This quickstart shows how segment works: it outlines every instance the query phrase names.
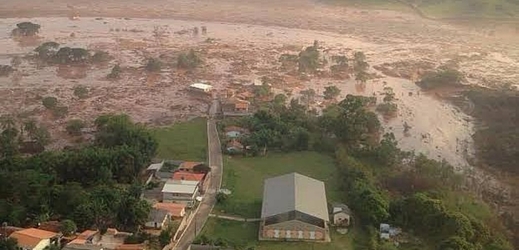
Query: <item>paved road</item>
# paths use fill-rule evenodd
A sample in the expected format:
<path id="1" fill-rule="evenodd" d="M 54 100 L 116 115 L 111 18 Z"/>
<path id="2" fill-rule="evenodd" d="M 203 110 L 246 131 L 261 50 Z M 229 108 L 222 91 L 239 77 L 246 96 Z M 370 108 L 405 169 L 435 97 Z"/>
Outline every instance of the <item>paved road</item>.
<path id="1" fill-rule="evenodd" d="M 223 168 L 221 147 L 214 118 L 217 112 L 219 103 L 217 100 L 214 100 L 209 111 L 209 116 L 207 124 L 208 146 L 208 162 L 212 169 L 210 173 L 210 182 L 208 188 L 200 205 L 195 214 L 193 219 L 173 249 L 180 250 L 186 250 L 189 245 L 200 232 L 216 202 L 216 193 L 219 189 L 221 185 Z"/>

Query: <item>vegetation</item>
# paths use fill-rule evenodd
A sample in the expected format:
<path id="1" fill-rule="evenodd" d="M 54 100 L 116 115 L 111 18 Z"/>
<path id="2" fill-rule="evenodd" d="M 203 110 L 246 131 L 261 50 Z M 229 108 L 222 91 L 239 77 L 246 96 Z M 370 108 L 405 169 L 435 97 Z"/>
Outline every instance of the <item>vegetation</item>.
<path id="1" fill-rule="evenodd" d="M 122 70 L 119 64 L 118 64 L 114 65 L 114 66 L 111 71 L 107 76 L 108 79 L 116 79 L 120 78 L 120 74 L 122 73 Z"/>
<path id="2" fill-rule="evenodd" d="M 22 158 L 16 151 L 17 132 L 12 123 L 6 121 L 2 133 L 0 165 L 0 200 L 0 220 L 16 226 L 28 226 L 49 217 L 73 220 L 79 229 L 92 228 L 106 229 L 109 225 L 124 230 L 133 230 L 144 223 L 151 208 L 147 202 L 140 199 L 141 187 L 136 181 L 139 174 L 155 154 L 157 144 L 148 130 L 131 122 L 126 115 L 103 115 L 96 120 L 97 132 L 94 145 L 62 151 L 51 151 Z M 28 123 L 27 128 L 34 127 Z"/>
<path id="3" fill-rule="evenodd" d="M 57 98 L 55 97 L 45 97 L 42 99 L 42 103 L 45 108 L 53 110 L 51 109 L 53 109 L 57 106 L 58 102 Z"/>
<path id="4" fill-rule="evenodd" d="M 87 98 L 89 93 L 89 91 L 85 86 L 79 85 L 77 86 L 75 86 L 73 90 L 75 92 L 73 92 L 75 96 L 81 99 Z"/>
<path id="5" fill-rule="evenodd" d="M 340 89 L 335 86 L 328 86 L 326 87 L 325 88 L 324 95 L 324 99 L 329 100 L 335 100 L 340 94 Z"/>
<path id="6" fill-rule="evenodd" d="M 456 87 L 461 85 L 461 82 L 465 79 L 462 73 L 454 69 L 446 68 L 440 68 L 434 72 L 430 72 L 424 75 L 421 80 L 416 83 L 417 85 L 426 90 L 428 90 L 443 87 Z"/>
<path id="7" fill-rule="evenodd" d="M 9 76 L 13 71 L 14 73 L 14 68 L 8 65 L 0 65 L 0 77 L 2 77 Z"/>
<path id="8" fill-rule="evenodd" d="M 44 42 L 34 50 L 37 54 L 39 59 L 47 63 L 67 64 L 82 63 L 94 63 L 105 62 L 111 60 L 111 56 L 107 52 L 101 51 L 92 52 L 86 49 L 81 48 L 61 47 L 59 43 L 53 42 Z"/>
<path id="9" fill-rule="evenodd" d="M 177 62 L 177 66 L 180 68 L 191 70 L 196 68 L 203 63 L 202 62 L 202 61 L 196 53 L 192 49 L 187 53 L 181 53 L 178 57 Z"/>
<path id="10" fill-rule="evenodd" d="M 22 22 L 15 25 L 18 27 L 12 30 L 12 35 L 15 36 L 32 36 L 36 35 L 41 27 L 40 25 L 30 22 Z"/>
<path id="11" fill-rule="evenodd" d="M 82 132 L 80 131 L 85 127 L 85 123 L 82 120 L 78 119 L 68 120 L 66 127 L 66 130 L 69 135 L 77 136 L 81 135 Z"/>
<path id="12" fill-rule="evenodd" d="M 155 58 L 149 58 L 146 64 L 145 69 L 150 72 L 155 72 L 160 71 L 162 67 L 162 63 L 159 59 Z"/>
<path id="13" fill-rule="evenodd" d="M 396 116 L 398 109 L 398 105 L 393 102 L 395 98 L 394 99 L 395 95 L 392 88 L 388 87 L 384 87 L 384 94 L 383 103 L 379 104 L 376 109 L 378 112 L 382 113 L 384 117 L 388 118 Z"/>
<path id="14" fill-rule="evenodd" d="M 318 48 L 315 43 L 314 46 L 310 46 L 305 49 L 305 50 L 300 52 L 299 54 L 298 65 L 299 72 L 309 72 L 311 73 L 316 71 L 319 65 L 319 53 Z"/>
<path id="15" fill-rule="evenodd" d="M 66 220 L 61 221 L 60 228 L 60 232 L 62 232 L 64 236 L 70 236 L 74 234 L 76 232 L 77 228 L 76 224 L 73 221 L 69 220 L 66 219 Z"/>
<path id="16" fill-rule="evenodd" d="M 157 152 L 157 157 L 164 159 L 189 160 L 205 162 L 207 150 L 207 135 L 206 120 L 204 119 L 198 118 L 187 122 L 175 124 L 173 126 L 156 129 L 152 131 L 154 137 L 158 141 L 159 145 Z"/>

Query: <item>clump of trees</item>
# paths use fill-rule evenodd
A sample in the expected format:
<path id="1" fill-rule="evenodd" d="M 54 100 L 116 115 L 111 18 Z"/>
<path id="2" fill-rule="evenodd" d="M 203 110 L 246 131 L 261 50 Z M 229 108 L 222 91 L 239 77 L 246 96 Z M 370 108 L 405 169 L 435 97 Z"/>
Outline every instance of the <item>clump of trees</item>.
<path id="1" fill-rule="evenodd" d="M 1 144 L 0 169 L 0 197 L 0 220 L 16 226 L 27 226 L 43 218 L 53 217 L 72 220 L 80 230 L 93 227 L 103 230 L 110 226 L 126 230 L 133 230 L 144 224 L 151 208 L 150 204 L 140 198 L 142 188 L 136 180 L 141 172 L 155 154 L 157 144 L 148 129 L 133 123 L 126 115 L 103 115 L 96 120 L 97 130 L 94 145 L 87 145 L 80 148 L 46 152 L 28 157 L 21 157 L 11 145 L 19 141 L 11 135 L 17 135 L 14 126 L 3 128 Z"/>
<path id="2" fill-rule="evenodd" d="M 177 66 L 180 68 L 191 70 L 196 68 L 203 63 L 202 62 L 202 61 L 192 48 L 188 53 L 181 53 L 178 57 L 177 62 Z"/>
<path id="3" fill-rule="evenodd" d="M 353 67 L 355 74 L 355 80 L 361 83 L 367 83 L 365 82 L 369 79 L 369 75 L 367 72 L 369 65 L 366 61 L 366 57 L 364 53 L 359 51 L 354 53 L 354 62 Z"/>
<path id="4" fill-rule="evenodd" d="M 57 118 L 61 118 L 65 117 L 68 113 L 68 107 L 60 105 L 56 97 L 52 97 L 50 96 L 48 97 L 44 97 L 42 100 L 42 105 L 47 109 L 51 110 L 53 115 Z"/>
<path id="5" fill-rule="evenodd" d="M 324 96 L 324 99 L 329 100 L 335 100 L 340 94 L 340 90 L 338 87 L 334 86 L 327 86 L 326 88 L 325 86 L 325 91 L 323 92 Z"/>
<path id="6" fill-rule="evenodd" d="M 157 72 L 161 70 L 162 68 L 162 62 L 157 58 L 149 58 L 147 61 L 145 68 L 147 71 L 152 72 Z"/>
<path id="7" fill-rule="evenodd" d="M 45 146 L 50 143 L 50 135 L 48 131 L 45 127 L 37 125 L 35 120 L 17 121 L 11 116 L 2 116 L 0 119 L 0 158 L 5 157 L 11 157 L 19 154 L 23 152 L 26 153 L 35 153 L 43 151 Z"/>
<path id="8" fill-rule="evenodd" d="M 384 95 L 383 101 L 382 103 L 377 105 L 376 110 L 381 113 L 382 113 L 384 117 L 388 118 L 396 116 L 398 110 L 398 106 L 394 103 L 395 95 L 392 88 L 390 87 L 386 87 L 385 86 L 383 95 Z"/>
<path id="9" fill-rule="evenodd" d="M 77 136 L 81 135 L 82 132 L 81 131 L 85 126 L 85 122 L 79 119 L 73 119 L 68 121 L 66 126 L 66 130 L 69 135 Z"/>
<path id="10" fill-rule="evenodd" d="M 319 61 L 319 54 L 318 47 L 316 43 L 314 43 L 314 45 L 308 47 L 304 50 L 299 53 L 298 64 L 298 68 L 299 72 L 307 72 L 311 73 L 316 71 L 320 64 Z"/>
<path id="11" fill-rule="evenodd" d="M 424 75 L 420 81 L 416 82 L 417 85 L 424 89 L 428 90 L 443 87 L 456 87 L 461 85 L 463 80 L 465 79 L 463 74 L 457 70 L 452 68 L 440 67 L 437 71 L 429 72 Z"/>
<path id="12" fill-rule="evenodd" d="M 87 98 L 89 93 L 89 89 L 82 85 L 76 85 L 73 90 L 73 94 L 77 97 L 81 99 Z"/>
<path id="13" fill-rule="evenodd" d="M 12 66 L 8 65 L 0 65 L 0 77 L 2 77 L 9 76 L 13 71 L 14 73 L 14 68 Z"/>
<path id="14" fill-rule="evenodd" d="M 60 47 L 60 44 L 55 42 L 45 42 L 36 48 L 34 52 L 37 52 L 38 58 L 43 61 L 49 63 L 67 64 L 78 63 L 94 63 L 105 62 L 111 60 L 112 58 L 108 53 L 103 51 L 99 51 L 93 52 L 86 49 L 82 48 Z"/>
<path id="15" fill-rule="evenodd" d="M 15 36 L 32 36 L 36 35 L 39 31 L 41 27 L 39 24 L 37 24 L 30 22 L 22 22 L 15 25 L 17 26 L 16 28 L 12 30 L 12 35 Z"/>

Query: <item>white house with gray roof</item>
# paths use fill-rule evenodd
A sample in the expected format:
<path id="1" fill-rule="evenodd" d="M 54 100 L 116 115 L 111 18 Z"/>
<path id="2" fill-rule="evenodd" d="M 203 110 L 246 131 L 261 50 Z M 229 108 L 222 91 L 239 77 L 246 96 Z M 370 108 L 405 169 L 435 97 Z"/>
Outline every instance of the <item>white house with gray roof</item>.
<path id="1" fill-rule="evenodd" d="M 264 189 L 259 236 L 259 240 L 282 240 L 305 241 L 330 241 L 328 226 L 329 216 L 325 190 L 325 186 L 323 182 L 297 173 L 288 174 L 267 179 L 264 182 Z"/>
<path id="2" fill-rule="evenodd" d="M 193 204 L 194 201 L 199 192 L 199 181 L 177 180 L 168 180 L 165 184 L 162 190 L 163 198 L 163 202 L 177 203 L 181 203 L 189 205 Z"/>

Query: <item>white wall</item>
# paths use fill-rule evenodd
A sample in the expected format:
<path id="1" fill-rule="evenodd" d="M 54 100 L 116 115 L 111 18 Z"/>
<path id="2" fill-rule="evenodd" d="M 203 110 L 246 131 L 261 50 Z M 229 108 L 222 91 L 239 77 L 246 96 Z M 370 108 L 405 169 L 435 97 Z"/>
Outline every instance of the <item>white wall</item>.
<path id="1" fill-rule="evenodd" d="M 51 243 L 50 239 L 43 239 L 45 240 L 41 240 L 36 247 L 33 248 L 33 250 L 42 250 L 46 247 L 50 245 Z"/>

